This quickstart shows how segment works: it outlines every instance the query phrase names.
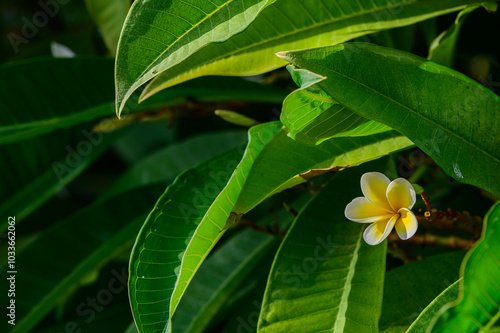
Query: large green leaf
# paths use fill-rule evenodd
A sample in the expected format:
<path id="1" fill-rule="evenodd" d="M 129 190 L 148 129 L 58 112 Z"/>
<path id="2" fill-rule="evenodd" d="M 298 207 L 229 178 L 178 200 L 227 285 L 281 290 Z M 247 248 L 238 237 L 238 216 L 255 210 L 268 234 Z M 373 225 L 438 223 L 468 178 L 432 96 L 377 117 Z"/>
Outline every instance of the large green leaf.
<path id="1" fill-rule="evenodd" d="M 146 221 L 139 235 L 131 256 L 130 266 L 131 274 L 129 286 L 132 309 L 139 332 L 172 331 L 171 318 L 181 298 L 194 275 L 210 251 L 223 234 L 228 220 L 237 218 L 231 212 L 252 163 L 253 156 L 257 156 L 279 127 L 280 123 L 268 123 L 250 129 L 250 139 L 245 156 L 238 166 L 242 153 L 238 149 L 234 149 L 185 172 L 167 189 Z"/>
<path id="2" fill-rule="evenodd" d="M 352 43 L 325 48 L 283 53 L 279 55 L 300 67 L 327 78 L 317 84 L 340 103 L 359 115 L 387 125 L 405 135 L 429 155 L 450 175 L 459 181 L 481 187 L 498 196 L 500 195 L 500 152 L 497 139 L 500 135 L 500 98 L 489 90 L 462 74 L 411 54 L 365 43 Z"/>
<path id="3" fill-rule="evenodd" d="M 104 153 L 120 134 L 105 135 L 100 133 L 92 133 L 88 126 L 78 126 L 71 129 L 61 129 L 35 138 L 0 146 L 0 160 L 9 162 L 2 165 L 2 176 L 0 180 L 0 216 L 15 216 L 19 224 L 27 215 L 31 213 L 81 173 L 95 160 Z M 8 220 L 4 219 L 0 224 L 0 230 L 6 229 Z"/>
<path id="4" fill-rule="evenodd" d="M 131 5 L 131 0 L 85 0 L 86 7 L 102 33 L 103 39 L 108 49 L 112 55 L 115 55 L 124 21 Z"/>
<path id="5" fill-rule="evenodd" d="M 400 332 L 405 331 L 419 315 L 434 299 L 450 285 L 458 280 L 460 267 L 465 251 L 456 251 L 448 253 L 436 255 L 419 261 L 413 262 L 389 271 L 386 275 L 385 282 L 382 314 L 379 323 L 379 327 L 381 331 L 388 330 L 398 326 Z"/>
<path id="6" fill-rule="evenodd" d="M 18 292 L 16 296 L 16 325 L 11 332 L 27 332 L 43 319 L 54 307 L 61 298 L 70 293 L 81 284 L 85 277 L 99 269 L 104 264 L 121 253 L 126 248 L 131 246 L 148 212 L 161 192 L 162 186 L 155 185 L 130 192 L 112 199 L 94 204 L 57 223 L 42 233 L 38 238 L 16 255 L 19 273 L 16 277 L 16 287 Z M 123 281 L 118 281 L 113 285 L 118 289 L 124 290 L 127 276 L 120 272 L 116 272 Z M 11 270 L 6 265 L 1 268 L 2 273 Z"/>
<path id="7" fill-rule="evenodd" d="M 259 322 L 258 332 L 374 332 L 378 331 L 378 321 L 381 311 L 385 269 L 386 242 L 374 247 L 365 243 L 362 236 L 366 225 L 348 221 L 344 214 L 345 207 L 352 199 L 360 194 L 359 186 L 355 186 L 364 172 L 372 170 L 372 165 L 350 169 L 334 177 L 309 203 L 298 215 L 281 246 L 275 259 L 269 279 Z"/>
<path id="8" fill-rule="evenodd" d="M 117 111 L 119 115 L 126 101 L 140 86 L 159 74 L 183 61 L 190 55 L 210 43 L 221 42 L 242 31 L 250 24 L 264 7 L 277 0 L 212 0 L 208 1 L 192 0 L 166 2 L 162 0 L 145 0 L 134 2 L 125 22 L 118 48 L 116 64 L 116 83 Z"/>
<path id="9" fill-rule="evenodd" d="M 458 332 L 463 333 L 488 331 L 500 318 L 500 286 L 498 278 L 500 273 L 500 202 L 496 202 L 485 217 L 484 226 L 481 238 L 467 254 L 461 268 L 460 294 L 456 302 L 449 304 L 442 308 L 436 322 L 429 328 L 427 332 Z"/>
<path id="10" fill-rule="evenodd" d="M 242 214 L 247 212 L 265 199 L 272 195 L 305 182 L 315 175 L 335 170 L 346 165 L 355 166 L 413 146 L 412 142 L 405 137 L 393 131 L 365 137 L 353 138 L 336 138 L 328 140 L 317 146 L 309 146 L 291 139 L 282 128 L 269 142 L 259 155 L 254 157 L 252 168 L 249 172 L 240 195 L 233 209 L 234 214 Z"/>
<path id="11" fill-rule="evenodd" d="M 283 66 L 287 63 L 273 56 L 277 52 L 287 50 L 295 50 L 326 46 L 347 41 L 356 37 L 385 29 L 408 25 L 440 15 L 463 9 L 465 5 L 479 2 L 468 0 L 361 0 L 356 1 L 348 0 L 329 1 L 315 0 L 279 0 L 263 10 L 246 30 L 224 42 L 211 44 L 198 51 L 179 64 L 169 68 L 148 85 L 142 97 L 146 98 L 165 88 L 197 77 L 209 75 L 220 75 L 239 76 L 260 74 Z M 168 41 L 168 33 L 156 33 Z M 152 72 L 148 72 L 146 79 L 153 78 Z M 136 61 L 143 63 L 140 55 Z M 146 81 L 141 79 L 138 83 L 142 84 Z M 153 55 L 159 51 L 150 51 Z"/>

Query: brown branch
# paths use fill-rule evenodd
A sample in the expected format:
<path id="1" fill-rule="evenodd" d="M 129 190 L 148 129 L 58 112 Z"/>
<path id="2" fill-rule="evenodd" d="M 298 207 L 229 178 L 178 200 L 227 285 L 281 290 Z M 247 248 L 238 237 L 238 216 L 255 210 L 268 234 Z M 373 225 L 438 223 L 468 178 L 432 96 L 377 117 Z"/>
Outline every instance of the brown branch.
<path id="1" fill-rule="evenodd" d="M 388 241 L 393 243 L 396 242 L 404 242 L 412 244 L 420 245 L 424 246 L 429 245 L 433 245 L 449 247 L 459 249 L 470 249 L 474 245 L 474 241 L 457 237 L 453 235 L 447 237 L 439 236 L 428 233 L 421 235 L 415 235 L 407 240 L 401 240 L 398 235 L 393 233 L 388 236 Z"/>
<path id="2" fill-rule="evenodd" d="M 401 260 L 406 264 L 413 261 L 420 260 L 417 258 L 415 258 L 408 254 L 395 243 L 389 243 L 388 246 L 387 252 L 393 256 L 393 257 Z"/>
<path id="3" fill-rule="evenodd" d="M 430 219 L 427 219 L 427 217 L 417 216 L 417 219 L 421 225 L 428 228 L 451 229 L 462 232 L 468 233 L 474 235 L 474 239 L 478 239 L 480 237 L 483 219 L 477 216 L 472 216 L 468 211 L 459 212 L 450 208 L 445 211 L 437 211 L 436 209 L 432 209 Z M 428 211 L 424 212 L 428 214 Z"/>

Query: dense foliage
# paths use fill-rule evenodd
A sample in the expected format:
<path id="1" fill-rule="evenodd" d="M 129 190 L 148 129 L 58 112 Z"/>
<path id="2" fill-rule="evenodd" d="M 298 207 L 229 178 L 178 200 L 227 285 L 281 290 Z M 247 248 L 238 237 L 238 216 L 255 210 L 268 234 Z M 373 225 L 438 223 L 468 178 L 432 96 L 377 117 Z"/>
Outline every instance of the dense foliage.
<path id="1" fill-rule="evenodd" d="M 0 193 L 2 269 L 7 297 L 2 332 L 270 332 L 385 332 L 500 332 L 500 141 L 500 59 L 498 3 L 467 0 L 121 0 L 44 0 L 34 3 L 7 0 L 0 5 L 4 38 L 0 43 L 0 154 L 3 160 Z"/>

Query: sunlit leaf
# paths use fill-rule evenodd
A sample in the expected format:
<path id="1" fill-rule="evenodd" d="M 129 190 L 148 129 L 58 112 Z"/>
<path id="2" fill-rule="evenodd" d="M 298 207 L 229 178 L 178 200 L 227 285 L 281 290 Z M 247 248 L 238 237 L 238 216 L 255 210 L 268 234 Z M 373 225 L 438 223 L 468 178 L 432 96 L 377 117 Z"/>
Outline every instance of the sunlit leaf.
<path id="1" fill-rule="evenodd" d="M 241 156 L 237 150 L 232 150 L 183 173 L 166 191 L 145 223 L 139 235 L 131 257 L 130 265 L 131 275 L 129 285 L 132 309 L 139 332 L 172 331 L 171 319 L 176 308 L 189 283 L 205 258 L 222 234 L 231 211 L 233 201 L 232 196 L 237 195 L 240 189 L 235 181 L 231 187 L 226 186 Z"/>
<path id="2" fill-rule="evenodd" d="M 210 43 L 225 41 L 231 36 L 244 30 L 264 7 L 277 0 L 218 0 L 206 1 L 192 0 L 178 1 L 166 3 L 161 0 L 145 0 L 134 2 L 124 25 L 117 53 L 116 70 L 117 112 L 120 114 L 127 99 L 142 85 L 159 74 L 180 63 L 192 54 Z"/>
<path id="3" fill-rule="evenodd" d="M 247 29 L 222 43 L 213 43 L 199 50 L 180 63 L 176 60 L 180 57 L 172 57 L 169 61 L 169 68 L 159 67 L 157 78 L 148 85 L 142 96 L 146 98 L 163 89 L 200 76 L 213 75 L 247 76 L 263 73 L 283 66 L 287 63 L 274 56 L 276 52 L 288 50 L 298 50 L 332 45 L 380 30 L 403 26 L 462 9 L 469 4 L 479 4 L 479 1 L 463 0 L 375 0 L 361 0 L 357 1 L 347 0 L 330 1 L 308 0 L 294 1 L 280 0 L 264 9 Z M 142 75 L 144 79 L 135 80 L 137 86 L 154 77 L 151 72 L 152 66 L 148 67 L 150 72 L 143 71 L 144 65 L 125 65 L 126 60 L 118 58 L 119 69 L 123 68 L 134 72 L 133 76 Z M 162 43 L 174 38 L 167 33 L 143 26 L 141 32 L 149 30 L 151 35 L 162 37 Z M 143 64 L 147 63 L 142 50 L 141 55 L 134 59 L 135 52 L 127 60 Z M 166 46 L 157 43 L 148 54 L 155 55 Z M 195 50 L 191 43 L 183 42 L 191 50 Z M 147 10 L 144 15 L 150 15 Z M 233 35 L 228 34 L 226 39 Z"/>
<path id="4" fill-rule="evenodd" d="M 255 159 L 244 184 L 243 189 L 233 209 L 234 214 L 242 214 L 247 212 L 265 199 L 272 195 L 305 182 L 310 179 L 310 174 L 317 175 L 344 168 L 349 165 L 353 166 L 361 164 L 413 146 L 413 142 L 393 131 L 365 137 L 353 138 L 334 138 L 316 146 L 310 146 L 296 141 L 287 136 L 286 131 L 282 129 L 273 137 L 259 155 Z"/>
<path id="5" fill-rule="evenodd" d="M 348 221 L 344 214 L 345 206 L 361 192 L 356 185 L 363 173 L 373 169 L 373 165 L 351 169 L 343 172 L 330 181 L 309 203 L 298 215 L 280 248 L 273 264 L 266 291 L 258 328 L 258 332 L 373 332 L 378 330 L 378 319 L 381 312 L 387 242 L 372 247 L 363 240 L 363 233 L 366 225 Z"/>
<path id="6" fill-rule="evenodd" d="M 309 144 L 319 144 L 334 137 L 353 137 L 371 135 L 386 132 L 392 130 L 387 126 L 373 121 L 369 121 L 365 118 L 359 116 L 338 103 L 315 84 L 327 78 L 318 76 L 308 71 L 296 69 L 292 66 L 286 66 L 294 80 L 301 88 L 292 93 L 285 99 L 280 119 L 283 124 L 290 131 L 289 135 L 294 139 Z"/>
<path id="7" fill-rule="evenodd" d="M 320 49 L 281 53 L 280 56 L 301 67 L 328 78 L 317 84 L 342 105 L 361 116 L 384 124 L 407 136 L 451 176 L 459 181 L 481 187 L 496 195 L 500 195 L 500 152 L 497 139 L 500 135 L 500 97 L 463 74 L 408 53 L 365 43 L 351 43 Z"/>

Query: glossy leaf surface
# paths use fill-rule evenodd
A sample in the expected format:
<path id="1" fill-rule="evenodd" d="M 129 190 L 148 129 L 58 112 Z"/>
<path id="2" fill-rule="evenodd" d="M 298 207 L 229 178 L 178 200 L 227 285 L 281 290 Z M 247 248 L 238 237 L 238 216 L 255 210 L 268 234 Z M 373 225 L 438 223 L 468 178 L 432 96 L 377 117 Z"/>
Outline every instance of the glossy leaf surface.
<path id="1" fill-rule="evenodd" d="M 366 225 L 349 221 L 345 218 L 344 207 L 360 192 L 359 188 L 353 185 L 358 183 L 361 176 L 367 169 L 362 167 L 357 167 L 343 172 L 332 179 L 309 203 L 298 215 L 281 246 L 273 264 L 266 291 L 258 328 L 258 332 L 372 332 L 378 331 L 378 320 L 381 310 L 385 268 L 386 242 L 374 247 L 367 244 L 363 239 L 363 233 Z"/>
<path id="2" fill-rule="evenodd" d="M 116 70 L 117 112 L 120 114 L 125 102 L 137 88 L 159 74 L 180 63 L 190 55 L 210 43 L 221 42 L 242 31 L 253 21 L 258 13 L 269 3 L 276 0 L 219 0 L 203 1 L 197 0 L 175 1 L 166 2 L 161 0 L 145 0 L 134 3 L 125 22 L 117 53 Z"/>
<path id="3" fill-rule="evenodd" d="M 500 196 L 500 152 L 497 139 L 500 135 L 500 97 L 463 74 L 408 53 L 365 43 L 351 43 L 321 49 L 284 53 L 279 55 L 300 67 L 327 78 L 317 84 L 340 103 L 359 115 L 384 124 L 407 136 L 449 174 L 459 181 L 481 187 Z M 352 67 L 354 61 L 357 65 Z"/>
<path id="4" fill-rule="evenodd" d="M 247 29 L 224 42 L 211 44 L 201 49 L 179 64 L 170 68 L 151 82 L 143 93 L 142 98 L 146 98 L 163 89 L 197 77 L 209 75 L 244 76 L 260 74 L 283 66 L 287 63 L 274 56 L 275 52 L 327 46 L 347 41 L 359 36 L 386 29 L 403 26 L 462 9 L 468 4 L 479 2 L 468 0 L 374 0 L 361 0 L 357 1 L 347 0 L 330 1 L 308 0 L 279 0 L 264 9 Z M 165 39 L 171 38 L 168 33 L 154 32 Z M 158 47 L 156 45 L 151 53 L 155 54 Z M 144 59 L 138 59 L 137 62 L 143 63 Z M 148 73 L 147 79 L 154 77 Z M 119 64 L 125 61 L 118 59 Z M 226 39 L 233 35 L 229 33 Z M 141 79 L 138 83 L 145 83 Z M 189 42 L 183 44 L 190 46 Z"/>

